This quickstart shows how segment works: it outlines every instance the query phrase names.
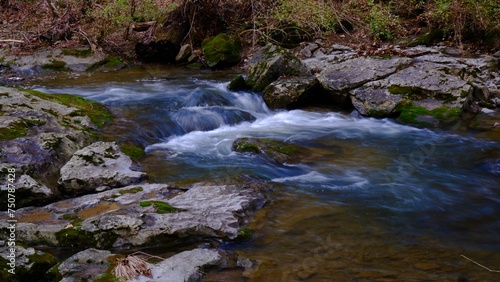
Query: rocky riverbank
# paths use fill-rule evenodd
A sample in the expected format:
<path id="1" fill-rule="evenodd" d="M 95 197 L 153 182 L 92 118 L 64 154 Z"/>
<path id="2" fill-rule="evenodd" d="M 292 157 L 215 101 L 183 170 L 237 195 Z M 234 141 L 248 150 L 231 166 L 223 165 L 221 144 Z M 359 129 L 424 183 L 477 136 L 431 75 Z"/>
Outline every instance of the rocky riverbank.
<path id="1" fill-rule="evenodd" d="M 258 50 L 248 62 L 246 81 L 241 77 L 235 78 L 229 87 L 234 90 L 247 88 L 256 91 L 262 91 L 264 99 L 269 107 L 275 109 L 283 108 L 290 109 L 316 107 L 350 110 L 354 109 L 364 116 L 380 118 L 395 118 L 401 122 L 419 126 L 447 126 L 480 113 L 495 114 L 500 106 L 500 79 L 499 68 L 500 54 L 464 57 L 460 50 L 447 47 L 425 47 L 421 46 L 404 49 L 395 47 L 380 49 L 380 55 L 364 56 L 347 46 L 335 44 L 327 46 L 318 41 L 314 43 L 307 43 L 293 52 L 274 45 L 268 45 Z"/>
<path id="2" fill-rule="evenodd" d="M 153 277 L 167 276 L 184 277 L 188 280 L 197 278 L 203 266 L 237 264 L 235 260 L 217 250 L 218 241 L 235 241 L 246 240 L 251 237 L 251 232 L 246 226 L 254 212 L 267 204 L 270 187 L 263 183 L 249 179 L 226 183 L 201 183 L 180 187 L 167 184 L 147 184 L 147 175 L 137 170 L 138 166 L 122 152 L 119 145 L 114 142 L 97 141 L 101 130 L 113 117 L 103 105 L 70 95 L 49 95 L 38 91 L 0 87 L 1 111 L 1 149 L 2 171 L 15 171 L 12 183 L 7 181 L 5 172 L 1 188 L 2 198 L 2 209 L 7 209 L 8 183 L 15 186 L 16 207 L 2 213 L 3 222 L 0 228 L 3 238 L 9 238 L 11 223 L 6 222 L 12 212 L 16 220 L 16 275 L 12 276 L 5 267 L 0 273 L 4 281 L 25 281 L 32 278 L 41 281 L 71 280 L 86 277 L 91 273 L 94 281 L 106 281 L 114 277 L 108 270 L 108 264 L 101 264 L 113 256 L 108 250 L 124 251 L 129 248 L 140 248 L 159 244 L 181 250 L 196 248 L 186 253 L 182 253 L 159 264 L 177 265 L 184 258 L 182 265 L 175 270 L 177 274 L 166 273 L 157 266 L 151 266 Z M 59 261 L 49 253 L 32 247 L 40 246 L 71 249 L 70 253 L 84 251 L 64 261 Z M 80 260 L 73 257 L 85 257 L 85 253 L 90 259 Z M 2 259 L 2 263 L 8 264 L 8 260 Z"/>
<path id="3" fill-rule="evenodd" d="M 133 160 L 121 150 L 121 143 L 99 141 L 100 132 L 113 118 L 110 112 L 102 105 L 69 95 L 49 95 L 37 91 L 0 87 L 1 114 L 0 133 L 2 170 L 15 169 L 17 236 L 18 281 L 42 277 L 45 281 L 83 279 L 102 281 L 113 278 L 112 268 L 116 266 L 117 256 L 130 248 L 143 248 L 160 244 L 178 250 L 175 256 L 150 266 L 152 279 L 181 274 L 184 280 L 200 278 L 199 272 L 206 267 L 252 267 L 252 263 L 244 263 L 244 258 L 236 258 L 218 249 L 220 242 L 247 240 L 252 232 L 246 227 L 255 211 L 269 203 L 270 185 L 249 179 L 218 183 L 200 183 L 182 186 L 160 183 L 148 183 L 147 176 Z M 477 128 L 499 132 L 498 111 L 500 100 L 499 54 L 465 57 L 458 50 L 442 47 L 390 48 L 375 56 L 364 56 L 348 46 L 324 44 L 319 41 L 291 50 L 271 45 L 260 48 L 247 63 L 246 75 L 236 78 L 230 85 L 230 89 L 250 89 L 261 92 L 266 103 L 272 109 L 316 108 L 355 111 L 364 116 L 378 118 L 394 118 L 403 123 L 431 127 L 460 125 L 463 121 L 479 115 L 491 117 L 486 124 L 474 124 Z M 42 53 L 33 57 L 6 57 L 12 63 L 7 67 L 14 75 L 5 78 L 0 83 L 11 84 L 26 75 L 41 75 L 61 71 L 79 72 L 97 68 L 112 69 L 126 66 L 110 57 L 85 57 L 78 61 L 76 54 L 69 55 L 60 50 L 49 55 Z M 264 139 L 240 138 L 233 145 L 233 151 L 259 154 L 279 164 L 292 163 L 308 153 L 302 147 Z M 72 249 L 73 257 L 59 261 L 50 254 L 50 248 L 44 252 L 32 246 Z M 3 211 L 0 232 L 5 237 L 9 234 L 8 213 Z M 2 210 L 7 206 L 7 184 L 1 187 Z M 183 265 L 176 274 L 164 272 L 165 267 Z M 209 60 L 212 66 L 226 66 L 229 62 Z M 4 279 L 13 280 L 4 270 L 0 275 Z M 240 59 L 240 54 L 231 58 L 231 65 Z M 186 61 L 194 52 L 180 56 Z"/>

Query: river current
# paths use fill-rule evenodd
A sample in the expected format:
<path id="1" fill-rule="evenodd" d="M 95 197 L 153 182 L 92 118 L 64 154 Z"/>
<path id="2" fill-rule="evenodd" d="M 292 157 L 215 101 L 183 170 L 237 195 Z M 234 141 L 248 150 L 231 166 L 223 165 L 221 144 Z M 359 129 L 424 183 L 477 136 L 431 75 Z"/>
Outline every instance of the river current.
<path id="1" fill-rule="evenodd" d="M 273 194 L 274 201 L 256 214 L 252 223 L 253 239 L 247 242 L 226 244 L 222 247 L 258 262 L 260 266 L 249 274 L 251 281 L 500 281 L 500 274 L 486 269 L 500 270 L 500 138 L 483 138 L 465 130 L 432 130 L 403 125 L 389 119 L 364 118 L 353 112 L 340 112 L 321 109 L 291 110 L 269 110 L 258 93 L 229 91 L 225 88 L 235 73 L 187 70 L 150 66 L 111 72 L 48 80 L 39 83 L 33 88 L 50 93 L 70 93 L 104 103 L 117 118 L 104 134 L 107 140 L 137 143 L 145 147 L 147 154 L 142 165 L 151 182 L 194 182 L 245 175 L 271 183 L 275 188 Z M 296 164 L 278 164 L 262 156 L 236 153 L 231 150 L 232 142 L 239 137 L 253 137 L 274 139 L 304 146 L 311 152 Z M 209 274 L 204 281 L 242 281 L 241 271 L 236 268 L 233 272 Z"/>

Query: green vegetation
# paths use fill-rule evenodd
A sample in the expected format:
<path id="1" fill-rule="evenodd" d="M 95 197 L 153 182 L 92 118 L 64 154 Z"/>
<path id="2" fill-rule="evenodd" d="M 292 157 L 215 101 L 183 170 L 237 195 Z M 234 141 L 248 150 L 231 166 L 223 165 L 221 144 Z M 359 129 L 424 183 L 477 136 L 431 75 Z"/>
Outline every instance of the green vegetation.
<path id="1" fill-rule="evenodd" d="M 238 235 L 236 239 L 237 241 L 241 241 L 250 240 L 252 238 L 253 234 L 252 230 L 249 228 L 240 228 L 238 231 Z"/>
<path id="2" fill-rule="evenodd" d="M 113 56 L 108 56 L 103 60 L 93 64 L 87 68 L 87 71 L 94 71 L 100 68 L 109 69 L 113 69 L 123 65 L 125 64 L 118 58 Z"/>
<path id="3" fill-rule="evenodd" d="M 0 128 L 0 140 L 9 140 L 25 136 L 27 135 L 27 130 L 26 126 L 22 123 L 14 123 L 16 124 L 9 126 L 11 127 L 4 128 Z"/>
<path id="4" fill-rule="evenodd" d="M 81 229 L 78 225 L 77 227 L 69 228 L 64 229 L 56 233 L 55 236 L 58 242 L 58 246 L 63 247 L 76 247 L 95 246 L 97 245 L 97 241 L 92 233 Z"/>
<path id="5" fill-rule="evenodd" d="M 423 116 L 431 116 L 437 120 L 443 125 L 449 124 L 457 120 L 460 116 L 463 111 L 459 108 L 452 108 L 444 106 L 436 108 L 431 110 L 411 104 L 402 108 L 400 116 L 398 118 L 400 121 L 411 124 L 422 125 L 429 125 L 430 123 L 426 121 L 420 120 L 419 121 L 418 117 Z"/>
<path id="6" fill-rule="evenodd" d="M 180 210 L 174 207 L 165 202 L 159 201 L 143 201 L 138 204 L 142 207 L 147 207 L 153 205 L 157 213 L 162 214 L 175 212 Z"/>
<path id="7" fill-rule="evenodd" d="M 65 214 L 61 217 L 64 218 L 62 219 L 69 220 L 71 224 L 75 227 L 80 227 L 83 220 L 76 215 L 72 214 Z"/>
<path id="8" fill-rule="evenodd" d="M 70 69 L 68 68 L 67 68 L 66 64 L 64 61 L 54 60 L 55 59 L 51 60 L 49 64 L 45 64 L 40 67 L 43 69 L 48 70 L 61 71 L 65 71 Z"/>
<path id="9" fill-rule="evenodd" d="M 132 160 L 137 161 L 141 159 L 145 156 L 145 152 L 143 148 L 129 144 L 124 144 L 120 146 L 120 150 L 126 155 L 130 157 Z"/>
<path id="10" fill-rule="evenodd" d="M 264 153 L 270 156 L 277 154 L 275 153 L 283 154 L 287 156 L 293 156 L 298 149 L 293 145 L 287 144 L 283 142 L 269 139 L 242 138 L 241 138 L 233 145 L 233 149 L 238 152 L 260 153 Z"/>
<path id="11" fill-rule="evenodd" d="M 216 36 L 205 39 L 202 44 L 203 52 L 208 65 L 211 67 L 218 67 L 237 64 L 241 59 L 241 54 L 242 48 L 239 39 L 232 37 L 226 34 L 221 33 Z"/>
<path id="12" fill-rule="evenodd" d="M 68 106 L 77 108 L 81 110 L 81 112 L 75 112 L 76 115 L 84 115 L 88 116 L 93 124 L 100 128 L 101 128 L 110 123 L 113 117 L 110 111 L 103 105 L 99 103 L 93 101 L 87 100 L 79 96 L 67 94 L 49 94 L 29 89 L 19 89 L 19 90 L 27 92 L 31 94 L 40 98 L 56 102 Z"/>
<path id="13" fill-rule="evenodd" d="M 143 187 L 139 186 L 137 187 L 135 187 L 128 189 L 119 190 L 119 192 L 121 195 L 128 194 L 134 194 L 140 192 L 144 191 L 143 190 Z"/>

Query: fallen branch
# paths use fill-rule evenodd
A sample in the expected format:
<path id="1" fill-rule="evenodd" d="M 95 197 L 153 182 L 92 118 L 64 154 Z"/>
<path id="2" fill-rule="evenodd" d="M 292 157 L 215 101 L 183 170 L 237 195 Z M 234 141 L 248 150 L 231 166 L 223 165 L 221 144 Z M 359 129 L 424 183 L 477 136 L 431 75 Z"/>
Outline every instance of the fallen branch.
<path id="1" fill-rule="evenodd" d="M 0 42 L 7 42 L 20 43 L 24 43 L 24 42 L 23 40 L 9 39 L 0 39 Z"/>
<path id="2" fill-rule="evenodd" d="M 500 273 L 500 270 L 493 270 L 473 260 L 463 255 L 460 255 L 464 258 L 485 269 L 489 271 L 490 272 Z"/>

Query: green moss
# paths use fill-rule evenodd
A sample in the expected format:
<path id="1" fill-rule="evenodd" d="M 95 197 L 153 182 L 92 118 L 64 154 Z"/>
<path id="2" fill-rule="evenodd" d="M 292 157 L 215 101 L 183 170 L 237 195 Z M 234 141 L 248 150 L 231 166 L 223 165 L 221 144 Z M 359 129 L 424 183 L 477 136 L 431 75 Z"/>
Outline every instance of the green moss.
<path id="1" fill-rule="evenodd" d="M 125 63 L 118 58 L 113 56 L 108 56 L 103 60 L 93 64 L 86 69 L 86 71 L 94 71 L 100 68 L 111 69 L 117 68 L 123 65 Z"/>
<path id="2" fill-rule="evenodd" d="M 124 144 L 120 146 L 120 150 L 126 155 L 130 157 L 132 160 L 137 161 L 141 159 L 145 156 L 145 152 L 143 148 L 129 144 Z"/>
<path id="3" fill-rule="evenodd" d="M 58 263 L 47 271 L 45 275 L 46 280 L 49 281 L 58 281 L 62 280 L 63 276 L 62 275 L 59 271 L 59 269 L 58 269 L 61 264 L 62 263 Z"/>
<path id="4" fill-rule="evenodd" d="M 63 49 L 62 52 L 62 54 L 68 56 L 72 56 L 80 58 L 84 58 L 88 57 L 92 55 L 92 50 L 90 49 Z"/>
<path id="5" fill-rule="evenodd" d="M 242 75 L 238 75 L 231 81 L 227 88 L 230 90 L 235 91 L 244 90 L 249 88 L 245 80 Z"/>
<path id="6" fill-rule="evenodd" d="M 74 114 L 79 114 L 88 116 L 93 124 L 100 128 L 109 123 L 110 123 L 113 117 L 110 111 L 103 105 L 99 103 L 93 101 L 87 100 L 79 96 L 67 94 L 49 94 L 29 89 L 18 89 L 26 92 L 43 99 L 52 101 L 68 106 L 77 108 L 81 110 L 81 112 L 71 113 Z"/>
<path id="7" fill-rule="evenodd" d="M 273 151 L 284 154 L 288 156 L 292 156 L 295 155 L 295 149 L 290 146 L 289 145 L 279 141 L 267 139 L 261 139 L 261 142 L 267 145 L 268 145 L 270 150 Z"/>
<path id="8" fill-rule="evenodd" d="M 180 210 L 176 208 L 168 204 L 168 203 L 160 201 L 144 201 L 139 203 L 139 205 L 142 207 L 147 207 L 153 205 L 157 213 L 162 214 L 166 213 L 170 213 L 175 212 Z"/>
<path id="9" fill-rule="evenodd" d="M 238 152 L 260 153 L 264 153 L 271 156 L 277 153 L 283 154 L 289 156 L 293 156 L 296 152 L 296 148 L 292 145 L 287 144 L 279 141 L 268 139 L 259 139 L 241 138 L 233 149 Z"/>
<path id="10" fill-rule="evenodd" d="M 98 242 L 97 241 L 93 233 L 83 230 L 77 227 L 78 228 L 70 228 L 64 229 L 60 231 L 55 234 L 59 247 L 69 247 L 76 248 L 81 247 L 96 246 Z"/>
<path id="11" fill-rule="evenodd" d="M 408 106 L 401 109 L 401 113 L 398 119 L 403 122 L 411 124 L 424 125 L 428 125 L 431 123 L 424 121 L 418 120 L 418 116 L 429 116 L 433 117 L 438 120 L 441 124 L 445 125 L 453 122 L 457 120 L 460 116 L 463 111 L 459 108 L 453 108 L 442 106 L 432 110 L 429 110 L 423 107 L 415 106 L 412 104 Z"/>
<path id="12" fill-rule="evenodd" d="M 250 141 L 249 138 L 241 138 L 240 141 L 234 149 L 235 151 L 244 153 L 248 152 L 249 153 L 260 153 L 261 151 L 259 147 L 256 143 Z"/>
<path id="13" fill-rule="evenodd" d="M 75 227 L 79 227 L 83 221 L 83 220 L 76 215 L 72 214 L 65 214 L 61 217 L 64 218 L 62 219 L 69 220 L 71 224 Z"/>
<path id="14" fill-rule="evenodd" d="M 106 249 L 111 248 L 119 236 L 112 232 L 103 232 L 99 233 L 86 231 L 81 229 L 81 226 L 75 226 L 72 228 L 63 229 L 55 234 L 58 243 L 58 247 L 86 248 L 89 246 L 94 246 Z"/>
<path id="15" fill-rule="evenodd" d="M 240 228 L 238 231 L 238 235 L 236 239 L 237 241 L 241 241 L 250 240 L 252 238 L 253 234 L 252 230 L 249 228 Z"/>
<path id="16" fill-rule="evenodd" d="M 137 187 L 135 187 L 128 189 L 119 190 L 119 192 L 121 195 L 128 194 L 134 194 L 140 192 L 144 191 L 143 190 L 143 187 L 139 186 Z"/>
<path id="17" fill-rule="evenodd" d="M 208 38 L 203 41 L 202 46 L 203 52 L 207 63 L 210 67 L 217 68 L 230 66 L 239 63 L 241 59 L 241 55 L 242 47 L 239 39 L 230 36 L 226 34 L 221 33 L 214 37 Z"/>
<path id="18" fill-rule="evenodd" d="M 52 59 L 49 64 L 45 64 L 41 66 L 41 68 L 46 70 L 63 71 L 68 70 L 70 69 L 66 67 L 66 62 Z"/>
<path id="19" fill-rule="evenodd" d="M 41 254 L 37 251 L 36 253 L 32 255 L 28 255 L 27 258 L 31 261 L 32 265 L 30 270 L 26 274 L 26 281 L 29 278 L 34 279 L 32 278 L 38 279 L 40 274 L 43 274 L 50 270 L 53 266 L 57 264 L 57 260 L 53 255 L 46 253 Z M 21 273 L 16 273 L 19 274 Z"/>
<path id="20" fill-rule="evenodd" d="M 25 136 L 27 135 L 27 130 L 25 126 L 21 123 L 17 123 L 7 128 L 0 128 L 0 140 L 9 140 Z"/>

